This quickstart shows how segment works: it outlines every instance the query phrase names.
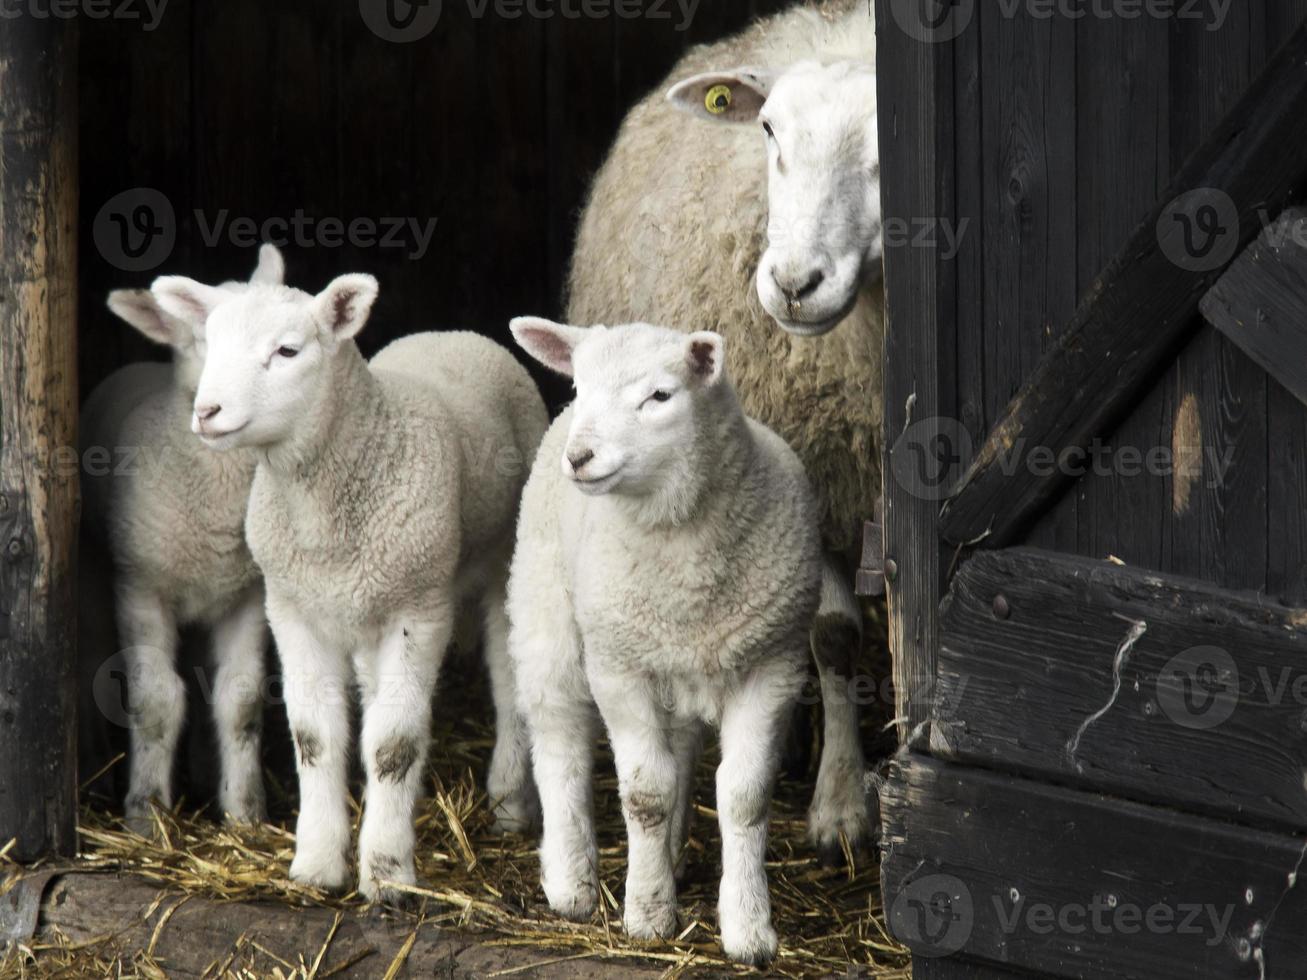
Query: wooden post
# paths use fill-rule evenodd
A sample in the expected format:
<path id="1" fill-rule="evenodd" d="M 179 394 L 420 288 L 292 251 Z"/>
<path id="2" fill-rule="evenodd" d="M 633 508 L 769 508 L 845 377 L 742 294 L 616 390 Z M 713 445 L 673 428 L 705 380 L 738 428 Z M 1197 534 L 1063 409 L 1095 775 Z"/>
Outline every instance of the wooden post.
<path id="1" fill-rule="evenodd" d="M 77 178 L 75 40 L 65 19 L 32 16 L 25 10 L 0 27 L 0 845 L 16 840 L 10 855 L 24 861 L 48 854 L 72 854 L 76 847 L 75 572 L 78 507 L 76 440 L 76 334 Z"/>
<path id="2" fill-rule="evenodd" d="M 938 621 L 946 565 L 938 531 L 939 498 L 908 479 L 920 427 L 956 414 L 954 378 L 946 374 L 947 353 L 956 347 L 955 268 L 934 248 L 917 248 L 901 241 L 891 246 L 888 233 L 884 264 L 887 319 L 885 348 L 884 569 L 887 585 L 889 632 L 900 739 L 905 738 L 929 719 L 939 640 Z M 953 216 L 953 41 L 911 36 L 888 0 L 880 0 L 875 8 L 878 39 L 878 114 L 886 227 L 916 228 L 924 220 L 950 220 Z"/>

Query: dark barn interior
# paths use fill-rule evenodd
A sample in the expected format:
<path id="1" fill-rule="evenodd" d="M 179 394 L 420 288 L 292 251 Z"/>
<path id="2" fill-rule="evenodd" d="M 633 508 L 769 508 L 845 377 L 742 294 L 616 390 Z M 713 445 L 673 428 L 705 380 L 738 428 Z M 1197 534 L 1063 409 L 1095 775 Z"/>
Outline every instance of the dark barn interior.
<path id="1" fill-rule="evenodd" d="M 382 297 L 361 342 L 366 354 L 413 330 L 462 326 L 508 341 L 508 318 L 525 313 L 558 316 L 577 215 L 590 177 L 600 164 L 626 110 L 664 77 L 688 45 L 718 38 L 786 4 L 781 0 L 703 0 L 687 18 L 675 2 L 639 5 L 640 19 L 567 17 L 562 3 L 549 18 L 530 17 L 520 2 L 504 5 L 504 12 L 471 0 L 445 0 L 431 33 L 405 44 L 385 39 L 368 28 L 357 0 L 170 0 L 153 31 L 135 20 L 85 20 L 80 26 L 81 295 L 80 382 L 83 395 L 120 364 L 163 355 L 104 309 L 103 298 L 113 288 L 148 285 L 156 275 L 177 273 L 208 281 L 247 277 L 255 259 L 255 247 L 234 243 L 231 221 L 293 220 L 300 211 L 322 232 L 322 221 L 400 218 L 436 228 L 425 255 L 409 230 L 402 248 L 287 244 L 290 284 L 315 291 L 344 271 L 367 271 L 379 277 Z M 161 191 L 176 218 L 153 226 L 175 228 L 175 243 L 153 268 L 127 273 L 97 247 L 96 218 L 119 230 L 101 210 L 116 196 L 142 187 Z M 540 373 L 549 400 L 557 405 L 567 388 Z M 128 237 L 144 248 L 143 234 L 129 224 Z"/>

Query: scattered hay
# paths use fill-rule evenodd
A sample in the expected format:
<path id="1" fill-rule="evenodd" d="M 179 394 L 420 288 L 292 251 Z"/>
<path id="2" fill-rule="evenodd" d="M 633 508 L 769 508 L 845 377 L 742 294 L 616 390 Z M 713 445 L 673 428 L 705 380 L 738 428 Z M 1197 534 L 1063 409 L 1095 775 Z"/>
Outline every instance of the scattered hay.
<path id="1" fill-rule="evenodd" d="M 476 776 L 491 752 L 492 733 L 467 720 L 437 731 L 429 782 L 433 790 L 417 821 L 419 873 L 426 921 L 442 928 L 477 932 L 482 943 L 538 949 L 542 965 L 583 958 L 662 965 L 668 978 L 697 973 L 750 973 L 724 959 L 717 941 L 715 905 L 720 864 L 715 812 L 704 804 L 696 808 L 688 873 L 678 892 L 684 927 L 674 942 L 652 945 L 630 943 L 622 935 L 619 902 L 625 875 L 625 840 L 610 761 L 600 758 L 595 793 L 604 902 L 593 923 L 576 925 L 551 915 L 540 894 L 535 838 L 495 836 Z M 775 923 L 783 944 L 774 972 L 788 977 L 871 976 L 906 980 L 911 975 L 908 954 L 887 933 L 874 863 L 839 869 L 820 869 L 805 839 L 804 817 L 811 787 L 786 780 L 779 789 L 773 815 L 768 864 Z M 253 828 L 224 827 L 183 810 L 156 813 L 157 839 L 147 840 L 126 831 L 117 817 L 87 806 L 81 820 L 82 851 L 76 870 L 124 870 L 173 892 L 226 902 L 266 901 L 319 906 L 349 914 L 365 907 L 358 895 L 330 896 L 291 881 L 287 874 L 294 846 L 292 816 Z M 70 977 L 162 978 L 167 975 L 148 949 L 122 949 L 111 935 L 73 944 L 66 937 L 42 935 L 40 942 L 9 948 L 0 958 L 0 979 Z M 259 974 L 242 965 L 240 943 L 226 963 L 218 963 L 214 977 L 276 976 L 296 980 L 322 977 L 326 947 L 300 951 L 298 963 L 266 958 Z M 393 935 L 415 937 L 418 918 L 397 913 Z M 706 758 L 699 777 L 699 800 L 711 795 L 713 759 Z M 407 952 L 403 946 L 385 975 L 399 975 Z"/>

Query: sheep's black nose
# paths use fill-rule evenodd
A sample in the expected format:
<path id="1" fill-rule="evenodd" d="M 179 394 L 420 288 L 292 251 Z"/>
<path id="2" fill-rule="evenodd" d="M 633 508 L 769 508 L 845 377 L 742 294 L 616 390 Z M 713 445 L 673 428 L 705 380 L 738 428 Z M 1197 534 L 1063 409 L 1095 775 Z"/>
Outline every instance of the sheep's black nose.
<path id="1" fill-rule="evenodd" d="M 816 291 L 824 280 L 824 273 L 820 270 L 814 270 L 803 280 L 785 275 L 779 275 L 773 269 L 773 278 L 789 302 L 801 301 Z"/>
<path id="2" fill-rule="evenodd" d="M 576 453 L 568 454 L 568 460 L 574 472 L 578 472 L 589 462 L 594 459 L 595 454 L 590 449 Z"/>
<path id="3" fill-rule="evenodd" d="M 201 422 L 205 422 L 209 421 L 218 415 L 221 411 L 221 405 L 204 405 L 195 407 L 195 413 L 197 417 Z"/>

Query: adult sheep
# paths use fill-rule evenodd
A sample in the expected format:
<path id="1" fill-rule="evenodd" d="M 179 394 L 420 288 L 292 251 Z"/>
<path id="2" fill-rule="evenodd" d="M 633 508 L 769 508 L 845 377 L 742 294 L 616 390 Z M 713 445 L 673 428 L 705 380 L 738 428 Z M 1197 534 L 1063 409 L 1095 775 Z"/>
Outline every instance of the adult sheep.
<path id="1" fill-rule="evenodd" d="M 870 839 L 871 822 L 863 789 L 864 762 L 855 707 L 847 694 L 863 618 L 847 584 L 862 526 L 880 493 L 881 357 L 883 342 L 882 244 L 872 18 L 865 0 L 834 0 L 821 6 L 795 8 L 755 24 L 734 38 L 690 50 L 669 76 L 668 86 L 652 93 L 628 114 L 609 157 L 596 177 L 580 225 L 569 281 L 568 320 L 573 323 L 655 322 L 726 337 L 730 371 L 746 412 L 779 433 L 798 452 L 816 489 L 827 562 L 813 647 L 825 697 L 825 746 L 809 820 L 812 839 L 827 857 L 839 852 L 841 835 L 856 845 Z M 678 107 L 712 123 L 689 123 Z"/>

